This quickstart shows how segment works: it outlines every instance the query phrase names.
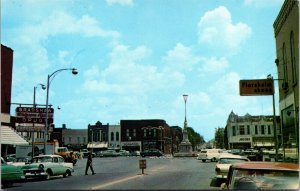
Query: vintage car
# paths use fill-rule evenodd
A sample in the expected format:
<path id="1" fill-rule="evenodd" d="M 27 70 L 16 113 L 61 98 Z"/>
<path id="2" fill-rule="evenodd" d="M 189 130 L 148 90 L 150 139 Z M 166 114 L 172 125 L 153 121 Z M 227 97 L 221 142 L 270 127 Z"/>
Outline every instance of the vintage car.
<path id="1" fill-rule="evenodd" d="M 97 153 L 97 156 L 102 157 L 116 157 L 121 155 L 114 150 L 104 150 L 106 151 L 101 151 Z"/>
<path id="2" fill-rule="evenodd" d="M 71 163 L 65 162 L 63 157 L 58 155 L 41 155 L 39 156 L 34 157 L 31 164 L 25 165 L 25 167 L 23 167 L 25 176 L 27 178 L 39 178 L 48 180 L 52 176 L 64 175 L 62 177 L 71 176 L 74 171 L 73 167 L 73 163 Z"/>
<path id="3" fill-rule="evenodd" d="M 299 190 L 299 164 L 290 163 L 274 162 L 246 162 L 240 163 L 233 164 L 230 168 L 228 173 L 226 182 L 220 185 L 222 189 L 249 190 L 288 190 L 292 189 L 295 190 Z"/>
<path id="4" fill-rule="evenodd" d="M 141 158 L 142 157 L 153 156 L 159 157 L 163 156 L 163 153 L 159 150 L 145 150 L 141 152 L 140 153 Z"/>
<path id="5" fill-rule="evenodd" d="M 212 162 L 216 162 L 219 158 L 220 154 L 223 152 L 222 149 L 203 149 L 205 150 L 201 150 L 197 157 L 198 160 L 202 160 L 202 162 L 206 162 L 208 160 Z"/>
<path id="6" fill-rule="evenodd" d="M 240 162 L 245 162 L 250 161 L 247 157 L 233 154 L 225 153 L 224 153 L 220 155 L 219 160 L 215 167 L 215 175 L 217 179 L 226 179 L 227 177 L 228 172 L 231 165 Z"/>
<path id="7" fill-rule="evenodd" d="M 24 173 L 22 169 L 22 167 L 18 166 L 16 166 L 8 164 L 7 163 L 1 156 L 1 184 L 3 187 L 7 187 L 11 185 L 15 182 L 21 181 L 21 180 L 25 179 Z"/>

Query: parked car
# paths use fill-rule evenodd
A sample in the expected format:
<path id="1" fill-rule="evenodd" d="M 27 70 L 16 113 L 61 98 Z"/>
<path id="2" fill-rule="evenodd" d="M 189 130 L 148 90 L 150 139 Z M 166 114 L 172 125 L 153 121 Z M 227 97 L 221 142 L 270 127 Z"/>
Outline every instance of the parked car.
<path id="1" fill-rule="evenodd" d="M 220 178 L 223 182 L 227 177 L 228 172 L 231 165 L 240 162 L 246 162 L 250 161 L 247 157 L 243 156 L 226 153 L 224 153 L 220 155 L 219 160 L 215 167 L 215 177 L 220 180 Z"/>
<path id="2" fill-rule="evenodd" d="M 227 189 L 244 190 L 242 189 L 251 190 L 290 190 L 288 189 L 299 190 L 299 164 L 290 163 L 272 162 L 246 162 L 244 163 L 239 163 L 233 164 L 230 168 L 228 173 L 226 182 L 221 185 L 221 189 Z"/>
<path id="3" fill-rule="evenodd" d="M 106 151 L 101 151 L 97 153 L 97 156 L 102 157 L 116 157 L 121 155 L 114 150 L 104 150 Z"/>
<path id="4" fill-rule="evenodd" d="M 58 155 L 41 155 L 33 158 L 33 162 L 31 164 L 25 165 L 24 169 L 24 173 L 26 178 L 39 178 L 48 180 L 52 176 L 64 175 L 62 177 L 71 176 L 72 172 L 74 172 L 73 165 L 73 163 L 71 163 L 65 162 L 63 157 Z"/>
<path id="5" fill-rule="evenodd" d="M 7 162 L 7 164 L 10 164 L 16 166 L 25 166 L 26 164 L 30 164 L 31 162 L 31 160 L 27 157 L 17 157 L 19 158 L 15 158 L 15 160 L 11 162 Z"/>
<path id="6" fill-rule="evenodd" d="M 1 156 L 1 184 L 3 187 L 7 187 L 12 185 L 14 183 L 22 180 L 25 179 L 24 173 L 22 167 L 18 166 L 10 165 L 12 164 L 7 164 L 7 163 Z"/>
<path id="7" fill-rule="evenodd" d="M 198 160 L 202 160 L 202 162 L 206 162 L 208 160 L 212 161 L 210 162 L 215 162 L 217 161 L 219 157 L 222 152 L 222 150 L 220 149 L 203 149 L 205 150 L 201 150 L 197 157 Z"/>
<path id="8" fill-rule="evenodd" d="M 144 157 L 149 156 L 154 156 L 159 157 L 163 156 L 163 153 L 161 151 L 157 150 L 145 150 L 141 152 L 140 151 L 140 156 Z"/>
<path id="9" fill-rule="evenodd" d="M 117 153 L 119 153 L 119 156 L 130 156 L 130 152 L 125 150 L 121 150 Z"/>
<path id="10" fill-rule="evenodd" d="M 134 151 L 129 154 L 132 156 L 140 156 L 140 151 Z"/>
<path id="11" fill-rule="evenodd" d="M 82 156 L 83 157 L 88 157 L 88 156 L 91 151 L 90 151 L 87 149 L 82 149 L 80 152 L 80 153 Z M 92 152 L 92 157 L 95 157 L 97 154 L 94 152 Z"/>

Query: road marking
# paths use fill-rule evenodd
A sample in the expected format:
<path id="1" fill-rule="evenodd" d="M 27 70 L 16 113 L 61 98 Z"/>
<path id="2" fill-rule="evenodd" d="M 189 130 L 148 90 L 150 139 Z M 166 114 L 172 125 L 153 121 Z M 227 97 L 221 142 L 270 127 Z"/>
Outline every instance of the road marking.
<path id="1" fill-rule="evenodd" d="M 132 179 L 134 179 L 140 176 L 141 175 L 137 175 L 129 177 L 128 177 L 118 180 L 117 180 L 103 184 L 102 184 L 98 186 L 92 187 L 92 190 L 96 189 L 95 190 L 103 188 L 114 185 L 114 184 L 118 184 L 123 182 L 128 181 Z"/>
<path id="2" fill-rule="evenodd" d="M 139 177 L 143 176 L 143 174 L 136 174 L 138 175 L 129 176 L 131 177 L 126 177 L 122 179 L 117 180 L 108 182 L 97 186 L 92 187 L 91 189 L 94 190 L 100 189 L 111 186 L 115 184 L 117 184 L 127 181 L 138 178 Z M 147 170 L 152 172 L 152 174 L 158 173 L 161 170 L 165 168 L 166 168 L 166 166 L 162 166 L 160 165 L 156 167 L 150 170 L 150 169 Z M 144 175 L 149 175 L 146 173 L 144 173 Z"/>

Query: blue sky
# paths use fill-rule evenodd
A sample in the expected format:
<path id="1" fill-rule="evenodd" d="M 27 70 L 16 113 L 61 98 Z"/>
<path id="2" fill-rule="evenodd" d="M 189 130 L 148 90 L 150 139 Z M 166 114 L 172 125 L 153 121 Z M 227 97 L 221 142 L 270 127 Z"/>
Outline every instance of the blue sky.
<path id="1" fill-rule="evenodd" d="M 275 60 L 275 40 L 272 26 L 283 4 L 283 0 L 130 0 L 22 0 L 1 0 L 1 43 L 13 49 L 14 55 L 12 102 L 23 103 L 33 103 L 33 87 L 40 83 L 47 84 L 47 75 L 61 68 L 76 67 L 79 75 L 73 76 L 69 71 L 64 71 L 55 76 L 50 85 L 49 103 L 62 109 L 55 110 L 54 121 L 57 127 L 64 123 L 70 128 L 87 128 L 88 124 L 94 124 L 98 121 L 111 124 L 117 124 L 123 119 L 164 119 L 170 125 L 184 126 L 184 105 L 183 94 L 188 94 L 187 107 L 187 118 L 189 126 L 209 140 L 213 138 L 215 128 L 225 126 L 229 114 L 232 110 L 239 115 L 272 115 L 272 96 L 239 96 L 239 79 L 263 79 L 270 73 L 277 79 Z M 46 104 L 46 91 L 37 88 L 36 103 Z M 15 105 L 10 113 L 15 116 Z M 276 95 L 276 108 L 278 100 Z M 276 84 L 276 94 L 278 89 Z"/>

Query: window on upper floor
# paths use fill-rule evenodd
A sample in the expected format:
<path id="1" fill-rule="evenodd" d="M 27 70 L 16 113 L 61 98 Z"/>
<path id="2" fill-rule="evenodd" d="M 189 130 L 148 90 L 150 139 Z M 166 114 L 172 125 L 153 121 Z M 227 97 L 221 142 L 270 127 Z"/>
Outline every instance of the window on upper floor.
<path id="1" fill-rule="evenodd" d="M 77 137 L 77 143 L 80 144 L 80 137 Z"/>
<path id="2" fill-rule="evenodd" d="M 133 129 L 133 137 L 136 137 L 136 129 Z"/>
<path id="3" fill-rule="evenodd" d="M 72 139 L 72 137 L 69 137 L 69 143 L 71 143 Z"/>
<path id="4" fill-rule="evenodd" d="M 297 72 L 298 70 L 296 68 L 296 63 L 295 46 L 294 35 L 293 31 L 291 31 L 290 36 L 290 46 L 291 58 L 292 72 L 292 76 L 293 84 L 296 84 L 297 82 L 297 75 L 298 77 Z"/>
<path id="5" fill-rule="evenodd" d="M 268 133 L 270 136 L 271 132 L 271 127 L 272 126 L 268 125 Z"/>
<path id="6" fill-rule="evenodd" d="M 283 76 L 284 74 L 283 78 L 284 76 L 283 84 L 282 86 L 283 90 L 287 91 L 288 89 L 288 69 L 287 62 L 286 47 L 284 42 L 283 44 L 282 51 L 283 67 Z"/>
<path id="7" fill-rule="evenodd" d="M 250 135 L 251 134 L 250 131 L 250 125 L 247 125 L 247 134 Z"/>
<path id="8" fill-rule="evenodd" d="M 245 130 L 244 126 L 239 126 L 239 134 L 241 135 L 245 135 Z"/>
<path id="9" fill-rule="evenodd" d="M 114 141 L 114 132 L 111 132 L 111 141 Z"/>
<path id="10" fill-rule="evenodd" d="M 257 136 L 258 132 L 258 127 L 259 126 L 255 125 L 255 133 Z"/>
<path id="11" fill-rule="evenodd" d="M 116 132 L 116 141 L 119 141 L 119 132 Z"/>
<path id="12" fill-rule="evenodd" d="M 264 135 L 265 133 L 265 126 L 263 125 L 261 125 L 261 134 Z"/>
<path id="13" fill-rule="evenodd" d="M 236 136 L 236 130 L 235 126 L 232 126 L 232 136 Z"/>

